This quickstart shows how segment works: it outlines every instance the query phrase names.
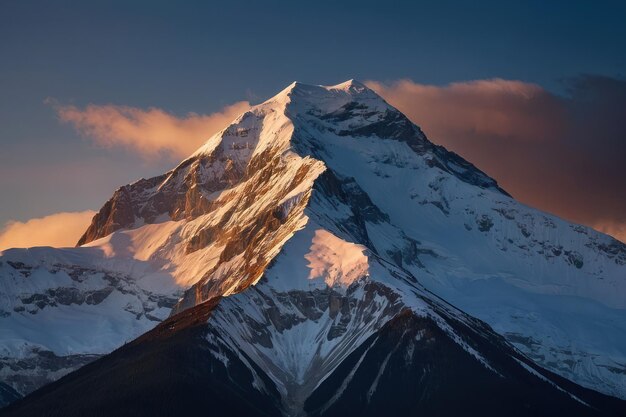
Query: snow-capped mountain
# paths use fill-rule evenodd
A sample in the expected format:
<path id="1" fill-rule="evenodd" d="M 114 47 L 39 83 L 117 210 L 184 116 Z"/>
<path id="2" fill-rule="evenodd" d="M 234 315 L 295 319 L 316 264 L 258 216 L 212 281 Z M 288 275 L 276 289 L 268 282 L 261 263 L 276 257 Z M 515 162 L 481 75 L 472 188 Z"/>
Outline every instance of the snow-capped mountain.
<path id="1" fill-rule="evenodd" d="M 519 204 L 493 180 L 459 156 L 429 142 L 419 128 L 361 83 L 350 81 L 331 87 L 292 84 L 276 96 L 246 112 L 168 174 L 121 187 L 94 218 L 76 249 L 6 250 L 0 259 L 2 293 L 0 339 L 9 341 L 1 353 L 3 382 L 23 394 L 141 334 L 170 313 L 180 313 L 154 331 L 179 350 L 182 335 L 193 331 L 197 352 L 205 366 L 198 376 L 213 394 L 219 393 L 218 375 L 266 408 L 268 415 L 335 415 L 357 406 L 364 414 L 380 415 L 384 398 L 397 397 L 398 413 L 439 404 L 452 415 L 460 409 L 444 408 L 445 395 L 473 395 L 469 408 L 487 400 L 487 388 L 499 392 L 503 402 L 493 401 L 483 415 L 510 413 L 506 401 L 531 416 L 550 404 L 573 415 L 611 414 L 614 401 L 586 390 L 539 367 L 602 393 L 626 399 L 626 246 L 605 235 Z M 120 384 L 119 379 L 101 376 L 103 367 L 132 359 L 139 363 L 155 349 L 154 335 L 145 337 L 33 395 L 9 410 L 18 413 L 47 404 L 52 394 L 71 397 L 73 384 Z M 482 389 L 471 381 L 469 375 L 484 383 Z M 134 368 L 120 365 L 120 371 L 135 372 Z M 192 325 L 177 318 L 194 317 Z"/>

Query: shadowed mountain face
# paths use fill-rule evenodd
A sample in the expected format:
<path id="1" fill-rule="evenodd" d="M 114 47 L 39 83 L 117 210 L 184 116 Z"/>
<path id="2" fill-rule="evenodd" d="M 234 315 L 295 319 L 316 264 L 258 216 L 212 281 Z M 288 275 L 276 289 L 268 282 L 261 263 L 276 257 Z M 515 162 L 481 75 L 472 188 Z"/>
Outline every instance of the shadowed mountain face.
<path id="1" fill-rule="evenodd" d="M 625 409 L 625 402 L 581 388 L 539 368 L 507 345 L 503 339 L 478 322 L 480 334 L 460 322 L 451 322 L 468 342 L 487 355 L 491 368 L 486 367 L 447 335 L 434 320 L 417 316 L 408 310 L 403 310 L 358 346 L 316 387 L 302 396 L 299 402 L 285 403 L 272 377 L 241 350 L 230 344 L 227 337 L 211 325 L 211 316 L 220 300 L 215 299 L 181 313 L 135 341 L 28 396 L 0 412 L 4 416 L 174 416 L 209 412 L 217 415 L 244 416 L 276 416 L 415 415 L 449 416 L 468 415 L 493 416 L 622 416 Z M 255 327 L 255 331 L 263 330 L 271 332 L 277 329 Z"/>
<path id="2" fill-rule="evenodd" d="M 135 341 L 37 391 L 6 410 L 7 415 L 167 415 L 210 410 L 219 414 L 309 416 L 398 414 L 403 415 L 624 415 L 624 402 L 582 387 L 626 398 L 626 301 L 626 247 L 609 237 L 519 204 L 478 168 L 427 140 L 421 130 L 365 86 L 353 81 L 330 87 L 295 84 L 244 114 L 169 173 L 120 188 L 95 217 L 76 249 L 9 250 L 0 256 L 3 291 L 0 337 L 11 341 L 2 352 L 0 374 L 22 395 L 78 366 L 58 368 L 77 354 L 92 360 L 137 337 L 169 315 L 168 320 Z M 59 359 L 39 367 L 42 355 Z"/>
<path id="3" fill-rule="evenodd" d="M 4 383 L 0 383 L 0 406 L 5 406 L 3 405 L 9 404 L 21 398 L 21 395 L 14 389 L 10 386 Z"/>

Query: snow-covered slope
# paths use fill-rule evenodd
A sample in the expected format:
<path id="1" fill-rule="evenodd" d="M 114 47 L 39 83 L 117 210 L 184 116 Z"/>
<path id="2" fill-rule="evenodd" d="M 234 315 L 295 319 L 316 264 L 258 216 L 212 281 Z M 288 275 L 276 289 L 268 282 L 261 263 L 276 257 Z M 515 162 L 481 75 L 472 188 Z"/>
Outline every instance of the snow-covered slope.
<path id="1" fill-rule="evenodd" d="M 443 334 L 490 372 L 499 373 L 468 335 L 450 325 L 451 320 L 483 334 L 482 325 L 459 310 L 485 321 L 538 364 L 580 384 L 624 399 L 626 395 L 626 247 L 614 239 L 585 227 L 569 223 L 516 202 L 495 181 L 458 156 L 429 142 L 419 128 L 361 83 L 352 81 L 329 87 L 292 84 L 276 96 L 244 113 L 175 169 L 163 175 L 121 187 L 95 217 L 76 249 L 7 250 L 1 258 L 3 298 L 0 332 L 31 353 L 36 346 L 63 356 L 102 354 L 150 327 L 167 314 L 171 300 L 180 297 L 173 311 L 178 313 L 216 297 L 224 296 L 208 324 L 220 342 L 206 340 L 218 354 L 220 347 L 243 352 L 253 374 L 260 366 L 279 391 L 286 410 L 302 410 L 303 402 L 348 358 L 403 311 L 432 320 Z M 24 393 L 43 382 L 9 363 L 27 356 L 16 347 L 7 351 L 0 374 L 10 377 L 8 384 Z M 66 304 L 49 302 L 59 287 L 82 295 Z M 85 337 L 78 341 L 65 326 L 67 318 L 81 322 Z M 98 343 L 98 322 L 112 330 L 106 346 Z M 47 301 L 32 315 L 29 294 Z M 47 379 L 53 379 L 69 366 L 50 365 Z M 74 279 L 75 269 L 86 268 L 88 279 Z M 372 395 L 376 392 L 379 382 L 372 381 Z M 54 324 L 59 331 L 41 331 Z"/>
<path id="2" fill-rule="evenodd" d="M 98 249 L 55 249 L 43 248 L 14 249 L 3 252 L 0 261 L 0 380 L 22 394 L 26 394 L 46 383 L 50 382 L 135 338 L 153 327 L 168 316 L 182 290 L 174 285 L 155 285 L 159 280 L 160 272 L 154 273 L 149 282 L 135 278 L 150 276 L 151 267 L 135 261 L 107 260 Z"/>
<path id="3" fill-rule="evenodd" d="M 2 416 L 77 416 L 91 415 L 123 417 L 196 415 L 208 412 L 236 417 L 267 416 L 423 415 L 458 416 L 622 416 L 626 403 L 580 387 L 542 369 L 513 348 L 484 323 L 465 314 L 424 291 L 411 277 L 369 253 L 366 259 L 354 250 L 354 246 L 323 231 L 313 219 L 287 243 L 261 281 L 238 294 L 226 298 L 216 297 L 173 316 L 153 330 L 107 356 L 30 395 L 1 412 Z M 339 262 L 331 269 L 350 280 L 334 281 L 332 288 L 306 264 L 305 259 L 331 259 L 335 253 L 346 253 L 347 248 L 359 265 L 356 269 Z M 366 266 L 368 273 L 355 275 Z"/>

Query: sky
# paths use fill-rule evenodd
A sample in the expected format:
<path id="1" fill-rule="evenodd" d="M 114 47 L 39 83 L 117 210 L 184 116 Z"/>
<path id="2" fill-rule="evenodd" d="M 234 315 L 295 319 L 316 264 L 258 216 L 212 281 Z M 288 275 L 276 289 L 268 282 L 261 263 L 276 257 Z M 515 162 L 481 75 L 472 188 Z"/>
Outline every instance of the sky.
<path id="1" fill-rule="evenodd" d="M 43 244 L 72 245 L 91 217 L 120 185 L 167 171 L 239 112 L 274 95 L 293 81 L 330 85 L 354 78 L 365 82 L 424 129 L 431 140 L 457 152 L 497 179 L 504 188 L 523 202 L 626 239 L 626 24 L 625 1 L 424 1 L 319 1 L 315 2 L 273 1 L 55 1 L 5 0 L 0 3 L 0 248 Z"/>

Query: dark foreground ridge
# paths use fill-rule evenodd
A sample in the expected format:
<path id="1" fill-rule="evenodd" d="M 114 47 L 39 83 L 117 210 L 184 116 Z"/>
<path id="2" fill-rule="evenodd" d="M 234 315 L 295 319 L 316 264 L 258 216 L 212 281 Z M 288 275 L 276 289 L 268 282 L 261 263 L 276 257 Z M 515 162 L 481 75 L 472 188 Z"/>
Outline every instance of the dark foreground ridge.
<path id="1" fill-rule="evenodd" d="M 237 417 L 299 415 L 320 416 L 462 416 L 626 416 L 626 402 L 580 387 L 527 362 L 524 368 L 518 361 L 524 361 L 523 356 L 512 357 L 510 348 L 487 335 L 480 341 L 483 352 L 488 352 L 490 363 L 498 367 L 499 375 L 488 369 L 464 350 L 430 319 L 416 316 L 409 310 L 404 310 L 358 348 L 307 398 L 298 414 L 285 413 L 278 390 L 262 369 L 252 365 L 257 377 L 265 387 L 262 391 L 255 388 L 255 377 L 243 361 L 244 353 L 221 350 L 226 360 L 217 360 L 206 336 L 220 337 L 206 322 L 221 300 L 213 299 L 169 319 L 135 341 L 14 403 L 0 412 L 1 416 L 83 417 L 178 416 L 194 413 Z M 550 382 L 535 375 L 542 375 L 560 383 L 567 393 Z"/>

